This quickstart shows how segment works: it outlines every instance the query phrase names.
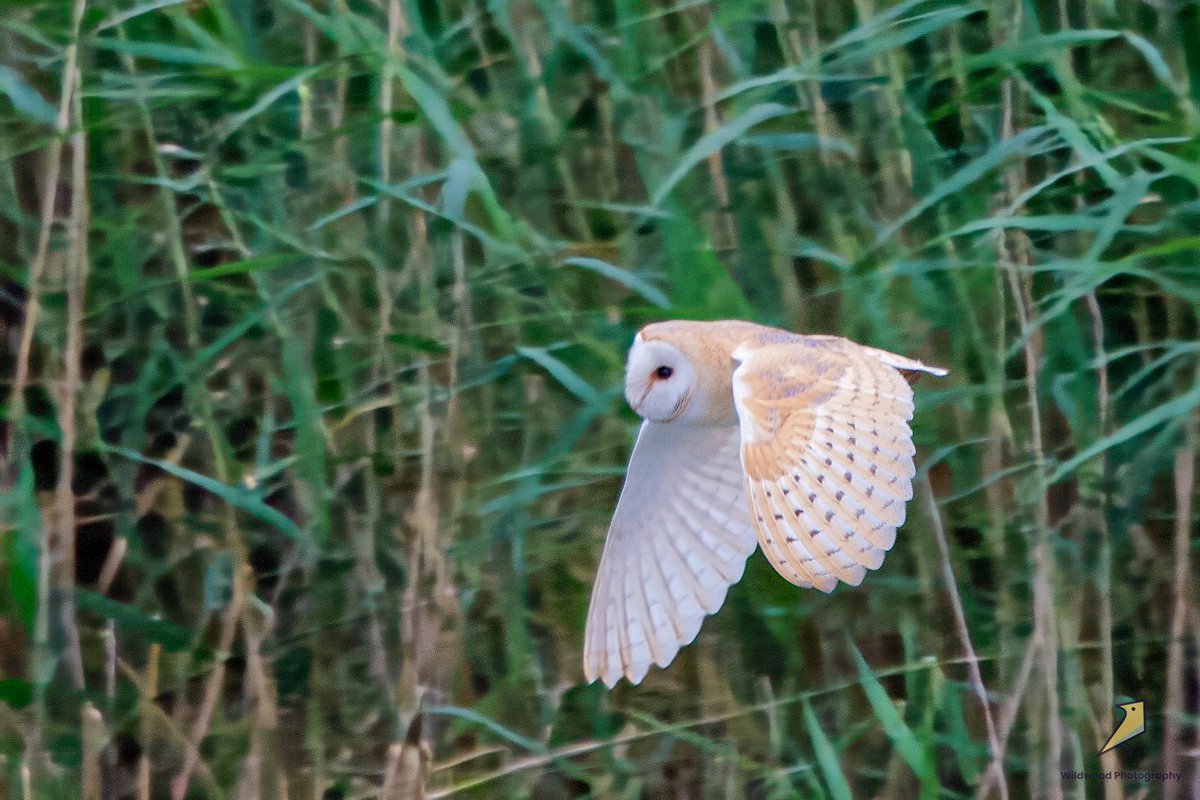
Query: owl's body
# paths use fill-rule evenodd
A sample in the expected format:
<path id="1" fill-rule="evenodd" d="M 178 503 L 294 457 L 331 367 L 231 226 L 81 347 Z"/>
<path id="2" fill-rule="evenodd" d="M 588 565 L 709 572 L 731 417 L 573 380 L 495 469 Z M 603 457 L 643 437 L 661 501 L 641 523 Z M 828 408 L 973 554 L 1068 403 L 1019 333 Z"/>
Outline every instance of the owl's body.
<path id="1" fill-rule="evenodd" d="M 626 398 L 644 420 L 606 542 L 587 618 L 584 663 L 586 677 L 613 686 L 622 674 L 638 684 L 652 663 L 665 667 L 696 636 L 704 617 L 720 608 L 729 586 L 741 578 L 746 560 L 757 544 L 782 576 L 797 585 L 831 591 L 839 580 L 857 586 L 867 570 L 879 567 L 903 520 L 914 471 L 911 437 L 912 393 L 906 375 L 946 371 L 833 336 L 804 336 L 752 323 L 671 321 L 648 326 L 639 333 L 627 359 Z"/>

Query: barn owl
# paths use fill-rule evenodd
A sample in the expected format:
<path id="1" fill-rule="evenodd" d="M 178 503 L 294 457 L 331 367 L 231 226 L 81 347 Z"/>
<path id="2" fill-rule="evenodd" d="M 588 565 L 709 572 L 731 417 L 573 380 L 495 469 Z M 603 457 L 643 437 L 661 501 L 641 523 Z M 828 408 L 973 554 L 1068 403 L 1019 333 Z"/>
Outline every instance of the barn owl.
<path id="1" fill-rule="evenodd" d="M 913 412 L 911 381 L 921 372 L 944 376 L 948 371 L 834 336 L 805 336 L 751 323 L 671 321 L 649 325 L 637 334 L 628 357 L 624 395 L 643 420 L 601 557 L 585 626 L 584 675 L 612 687 L 622 675 L 637 685 L 653 663 L 663 668 L 697 635 L 704 617 L 717 611 L 757 543 L 772 565 L 788 582 L 830 593 L 839 581 L 858 586 L 868 569 L 879 568 L 903 521 L 915 471 L 909 422 Z"/>

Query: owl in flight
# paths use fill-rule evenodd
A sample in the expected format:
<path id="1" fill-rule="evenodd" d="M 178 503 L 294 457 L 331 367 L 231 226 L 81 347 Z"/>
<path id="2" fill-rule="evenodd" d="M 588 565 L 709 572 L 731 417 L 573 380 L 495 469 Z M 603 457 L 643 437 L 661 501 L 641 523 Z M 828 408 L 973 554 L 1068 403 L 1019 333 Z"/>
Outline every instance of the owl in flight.
<path id="1" fill-rule="evenodd" d="M 948 371 L 834 336 L 805 336 L 751 323 L 672 321 L 649 325 L 639 332 L 628 355 L 624 394 L 643 420 L 602 555 L 586 621 L 584 663 L 585 678 L 613 686 L 622 675 L 635 685 L 643 679 L 652 663 L 664 668 L 697 635 L 704 617 L 719 610 L 729 586 L 741 579 L 746 559 L 758 544 L 774 568 L 791 583 L 830 592 L 839 580 L 857 586 L 867 570 L 880 567 L 904 518 L 915 470 L 909 422 L 913 412 L 911 382 L 922 372 L 945 376 Z"/>

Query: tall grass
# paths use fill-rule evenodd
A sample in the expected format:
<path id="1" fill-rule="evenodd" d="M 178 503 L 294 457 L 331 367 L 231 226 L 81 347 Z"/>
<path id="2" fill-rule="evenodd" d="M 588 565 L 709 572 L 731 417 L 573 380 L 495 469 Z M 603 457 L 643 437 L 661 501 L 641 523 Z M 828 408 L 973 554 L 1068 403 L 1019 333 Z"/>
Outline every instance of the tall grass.
<path id="1" fill-rule="evenodd" d="M 749 2 L 326 0 L 21 0 L 0 15 L 0 305 L 3 423 L 0 439 L 0 797 L 527 797 L 852 798 L 1200 796 L 1195 759 L 1200 623 L 1193 574 L 1200 350 L 1200 5 L 1118 2 Z M 583 686 L 579 650 L 591 578 L 637 422 L 619 396 L 623 352 L 640 324 L 670 318 L 747 318 L 809 332 L 836 333 L 952 368 L 951 378 L 918 386 L 919 489 L 894 553 L 859 589 L 798 592 L 758 557 L 695 644 L 639 687 Z M 1097 759 L 1120 701 L 1145 700 L 1148 733 Z M 1181 770 L 1180 782 L 1062 780 L 1068 770 Z"/>

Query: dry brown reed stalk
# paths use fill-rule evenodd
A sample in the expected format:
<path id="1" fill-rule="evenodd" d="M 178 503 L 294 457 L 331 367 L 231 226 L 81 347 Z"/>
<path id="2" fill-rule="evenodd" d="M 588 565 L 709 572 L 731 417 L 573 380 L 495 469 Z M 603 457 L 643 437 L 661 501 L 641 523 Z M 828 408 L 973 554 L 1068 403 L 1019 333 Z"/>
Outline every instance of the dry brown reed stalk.
<path id="1" fill-rule="evenodd" d="M 1187 713 L 1184 682 L 1185 634 L 1192 592 L 1190 562 L 1192 517 L 1196 489 L 1195 480 L 1195 464 L 1200 441 L 1200 419 L 1194 415 L 1187 426 L 1185 442 L 1176 452 L 1174 462 L 1174 483 L 1176 503 L 1173 550 L 1172 611 L 1167 653 L 1163 755 L 1163 771 L 1180 772 L 1182 767 L 1183 723 Z M 1176 800 L 1182 782 L 1166 781 L 1163 785 L 1163 800 Z"/>
<path id="2" fill-rule="evenodd" d="M 71 14 L 71 39 L 65 52 L 55 124 L 56 135 L 48 152 L 47 177 L 43 191 L 38 242 L 27 283 L 27 300 L 20 338 L 9 405 L 10 421 L 9 436 L 18 434 L 24 407 L 24 393 L 28 380 L 30 356 L 40 308 L 42 286 L 58 194 L 63 142 L 62 137 L 73 123 L 83 126 L 77 115 L 80 73 L 77 65 L 80 27 L 87 0 L 75 0 Z M 36 600 L 33 637 L 33 655 L 35 664 L 48 664 L 53 658 L 50 649 L 50 633 L 52 597 L 50 589 L 54 574 L 62 575 L 53 534 L 57 523 L 52 514 L 43 516 L 39 533 Z M 42 745 L 47 718 L 43 683 L 35 684 L 33 719 L 25 742 L 21 770 L 27 796 L 36 781 L 42 764 Z M 78 631 L 72 626 L 67 657 L 74 681 L 81 687 L 82 666 L 78 648 Z M 76 273 L 70 262 L 78 257 L 78 243 L 73 241 L 68 257 L 69 274 Z M 82 207 L 72 202 L 72 234 L 77 235 L 78 210 Z M 63 452 L 74 454 L 65 441 L 60 443 L 60 460 Z M 55 498 L 55 512 L 63 505 L 62 499 Z M 73 183 L 76 163 L 87 164 L 76 159 L 73 165 Z M 4 451 L 11 454 L 14 449 L 5 446 Z M 74 430 L 74 410 L 70 426 Z M 71 611 L 72 623 L 74 606 L 72 600 Z M 72 501 L 70 515 L 75 514 Z"/>
<path id="3" fill-rule="evenodd" d="M 559 748 L 550 753 L 527 756 L 515 759 L 492 771 L 475 776 L 457 786 L 427 791 L 425 800 L 436 800 L 461 794 L 523 771 L 542 768 L 562 759 L 620 745 L 626 742 L 652 735 L 641 732 L 631 736 L 619 737 L 603 742 L 585 741 Z"/>
<path id="4" fill-rule="evenodd" d="M 706 135 L 713 133 L 720 127 L 721 121 L 716 104 L 717 82 L 714 73 L 713 53 L 716 44 L 710 39 L 706 39 L 697 46 L 698 70 L 700 82 L 704 121 L 703 130 Z M 722 214 L 730 204 L 729 180 L 725 173 L 722 157 L 720 151 L 714 151 L 706 159 L 714 195 Z"/>
<path id="5" fill-rule="evenodd" d="M 792 330 L 808 331 L 811 324 L 807 298 L 802 291 L 788 244 L 796 230 L 797 208 L 780 164 L 772 158 L 764 161 L 774 198 L 775 228 L 772 232 L 779 245 L 771 251 L 771 266 L 781 292 L 782 306 L 788 316 L 784 318 L 785 326 Z M 769 12 L 780 48 L 789 66 L 796 68 L 803 62 L 804 45 L 798 27 L 787 24 L 789 12 L 784 0 L 772 0 Z M 799 96 L 807 98 L 810 104 L 809 115 L 819 136 L 827 137 L 824 101 L 819 90 L 812 91 L 812 82 L 800 82 L 794 86 Z M 817 152 L 822 162 L 828 162 L 832 155 L 831 151 L 818 147 Z M 806 164 L 800 168 L 812 172 Z M 770 223 L 764 220 L 764 227 Z"/>
<path id="6" fill-rule="evenodd" d="M 27 295 L 9 403 L 15 419 L 24 407 L 23 395 L 29 376 L 29 362 L 41 305 L 42 281 L 47 261 L 57 199 L 64 137 L 72 123 L 72 110 L 79 77 L 77 68 L 80 26 L 86 6 L 86 0 L 74 0 L 71 15 L 71 38 L 64 52 L 59 95 L 54 127 L 56 135 L 49 145 L 46 153 L 45 180 L 41 201 L 39 230 L 35 253 L 29 267 L 26 287 Z"/>
<path id="7" fill-rule="evenodd" d="M 1082 702 L 1093 723 L 1092 727 L 1094 750 L 1100 750 L 1113 728 L 1113 695 L 1114 691 L 1111 594 L 1112 560 L 1111 530 L 1109 524 L 1110 502 L 1109 488 L 1111 477 L 1109 459 L 1107 450 L 1099 457 L 1100 481 L 1100 504 L 1097 525 L 1100 541 L 1099 555 L 1094 586 L 1099 608 L 1097 626 L 1101 645 L 1098 655 L 1101 679 L 1099 696 L 1083 691 Z M 1084 300 L 1091 327 L 1092 346 L 1095 358 L 1097 383 L 1096 398 L 1101 437 L 1112 434 L 1112 424 L 1107 353 L 1104 343 L 1104 319 L 1096 289 L 1087 291 Z M 1067 51 L 1058 61 L 1058 67 L 1068 78 L 1066 85 L 1079 85 L 1072 51 Z M 1077 190 L 1073 202 L 1075 213 L 1084 213 L 1084 174 L 1081 169 L 1075 173 L 1073 182 Z M 1102 781 L 1105 800 L 1121 800 L 1125 797 L 1123 781 Z M 1060 0 L 1057 7 L 1058 30 L 1067 31 L 1073 27 L 1067 3 Z M 1106 772 L 1120 768 L 1117 752 L 1109 750 L 1100 756 L 1102 769 Z M 1078 9 L 1084 29 L 1094 27 L 1091 11 L 1086 5 Z M 1079 108 L 1074 92 L 1068 92 L 1066 99 L 1076 112 Z M 1082 764 L 1076 764 L 1076 769 L 1082 771 Z"/>
<path id="8" fill-rule="evenodd" d="M 456 227 L 450 236 L 450 257 L 454 278 L 451 296 L 453 301 L 452 324 L 448 325 L 447 372 L 444 389 L 447 400 L 442 423 L 443 437 L 442 446 L 454 468 L 453 478 L 443 481 L 443 501 L 450 509 L 464 508 L 471 489 L 467 465 L 475 456 L 477 450 L 461 400 L 461 372 L 472 353 L 475 324 L 464 232 Z M 436 647 L 442 665 L 435 680 L 438 689 L 449 690 L 452 684 L 451 676 L 456 664 L 444 654 L 461 652 L 462 619 L 459 592 L 455 582 L 449 557 L 444 554 L 446 549 L 461 538 L 462 524 L 457 521 L 445 525 L 438 551 L 438 565 L 433 592 L 440 619 Z"/>
<path id="9" fill-rule="evenodd" d="M 550 98 L 545 79 L 545 70 L 537 39 L 539 25 L 533 21 L 538 17 L 532 5 L 519 4 L 513 8 L 513 24 L 519 39 L 515 44 L 524 67 L 525 75 L 534 84 L 535 116 L 548 142 L 558 142 L 564 134 Z M 561 148 L 555 147 L 553 163 L 557 180 L 563 191 L 564 218 L 570 237 L 578 241 L 591 240 L 590 224 L 580 204 L 581 197 L 575 175 Z"/>
<path id="10" fill-rule="evenodd" d="M 1028 312 L 1031 305 L 1027 283 L 1018 274 L 1017 262 L 1002 258 L 1002 266 L 1008 274 L 1023 333 L 1027 391 L 1031 426 L 1030 438 L 1037 479 L 1033 541 L 1033 566 L 1034 639 L 1041 655 L 1039 662 L 1044 694 L 1046 731 L 1049 752 L 1045 772 L 1049 796 L 1053 799 L 1061 797 L 1058 773 L 1062 752 L 1058 683 L 1058 638 L 1054 604 L 1053 561 L 1042 434 L 1040 404 L 1038 400 L 1038 356 Z M 1031 259 L 1020 258 L 1020 263 L 1028 265 Z"/>
<path id="11" fill-rule="evenodd" d="M 1194 730 L 1192 745 L 1182 754 L 1193 759 L 1193 768 L 1187 797 L 1195 798 L 1200 797 L 1200 769 L 1196 768 L 1197 763 L 1200 758 L 1200 730 Z M 1189 606 L 1189 620 L 1191 637 L 1193 642 L 1200 643 L 1200 609 L 1194 601 Z M 1200 676 L 1200 644 L 1194 647 L 1192 669 L 1194 675 Z"/>
<path id="12" fill-rule="evenodd" d="M 71 137 L 71 205 L 69 229 L 70 244 L 66 261 L 66 283 L 67 307 L 62 377 L 57 399 L 58 419 L 60 434 L 54 520 L 56 532 L 50 551 L 43 556 L 53 558 L 52 580 L 65 642 L 65 660 L 75 689 L 81 691 L 86 687 L 75 601 L 75 548 L 76 532 L 74 483 L 77 430 L 77 402 L 82 382 L 83 320 L 89 261 L 88 239 L 90 226 L 89 187 L 87 173 L 87 136 L 83 121 L 81 93 L 82 77 L 76 64 L 71 104 L 75 130 Z"/>
<path id="13" fill-rule="evenodd" d="M 141 682 L 141 716 L 139 724 L 139 742 L 141 750 L 137 767 L 136 784 L 137 800 L 151 800 L 151 763 L 150 759 L 151 745 L 154 738 L 150 709 L 158 709 L 154 702 L 158 691 L 159 671 L 163 645 L 154 642 L 150 647 L 145 672 Z"/>
<path id="14" fill-rule="evenodd" d="M 1008 312 L 1007 296 L 1004 287 L 1004 276 L 996 269 L 993 279 L 994 327 L 991 342 L 994 361 L 988 377 L 989 399 L 987 442 L 983 451 L 981 467 L 985 474 L 998 475 L 1004 473 L 1006 452 L 1017 452 L 1016 439 L 1012 420 L 1004 401 L 1004 368 L 1007 345 L 1006 323 Z M 1008 559 L 1008 548 L 1006 540 L 1007 508 L 1015 494 L 1013 479 L 1005 478 L 990 482 L 985 490 L 988 523 L 987 540 L 989 551 L 996 563 L 1006 563 Z M 1019 612 L 1011 592 L 1001 591 L 998 597 L 996 614 L 1000 652 L 1008 652 L 1015 639 L 1014 629 Z M 1006 660 L 998 664 L 998 675 L 1001 685 L 1009 685 Z"/>
<path id="15" fill-rule="evenodd" d="M 369 669 L 392 715 L 396 715 L 398 699 L 387 649 L 384 629 L 375 603 L 385 582 L 377 567 L 376 534 L 383 512 L 385 491 L 374 470 L 363 464 L 359 468 L 364 482 L 365 508 L 362 516 L 351 523 L 350 530 L 356 561 L 355 575 L 363 594 L 367 612 L 366 635 Z M 405 65 L 406 55 L 400 43 L 409 36 L 409 22 L 402 4 L 396 0 L 389 0 L 386 16 L 386 47 L 380 79 L 378 102 L 381 117 L 378 140 L 377 160 L 378 180 L 387 186 L 393 182 L 393 164 L 396 145 L 396 128 L 393 116 L 395 101 L 397 73 Z M 388 339 L 391 333 L 397 287 L 391 270 L 376 261 L 371 261 L 379 307 L 375 311 L 374 342 L 371 366 L 372 382 L 390 386 L 396 370 Z M 385 193 L 380 196 L 376 209 L 375 221 L 380 236 L 386 236 L 392 219 L 392 199 Z M 367 414 L 360 420 L 365 452 L 378 452 L 381 445 L 377 429 Z M 385 408 L 395 408 L 394 391 L 382 401 Z M 384 450 L 397 448 L 397 443 L 382 444 Z"/>
<path id="16" fill-rule="evenodd" d="M 418 472 L 416 493 L 411 507 L 404 516 L 409 533 L 407 544 L 407 578 L 402 600 L 400 627 L 403 645 L 397 702 L 400 707 L 415 709 L 428 689 L 442 690 L 443 670 L 436 670 L 436 645 L 443 618 L 450 615 L 443 589 L 450 581 L 441 538 L 448 533 L 440 528 L 435 468 L 441 427 L 433 409 L 434 383 L 429 356 L 422 355 L 417 362 Z M 424 211 L 414 208 L 411 212 L 410 248 L 404 272 L 415 277 L 419 304 L 418 317 L 423 331 L 440 331 L 434 250 L 429 242 L 429 221 Z M 418 132 L 412 142 L 411 175 L 421 175 L 430 159 L 425 149 L 432 145 L 425 134 Z M 408 23 L 401 12 L 396 23 L 406 29 Z M 397 388 L 393 392 L 397 406 L 404 405 Z M 562 182 L 568 192 L 574 191 L 569 180 Z M 566 164 L 559 164 L 560 172 L 566 171 Z"/>
<path id="17" fill-rule="evenodd" d="M 183 753 L 188 748 L 188 735 L 156 702 L 161 674 L 162 645 L 154 644 L 150 649 L 145 673 L 140 673 L 124 660 L 118 658 L 117 669 L 135 689 L 137 693 L 141 716 L 138 735 L 143 754 L 139 760 L 137 800 L 162 796 L 151 791 L 151 779 L 154 765 L 149 756 L 159 731 L 165 733 L 167 742 Z M 208 764 L 202 760 L 198 760 L 195 769 L 197 779 L 204 784 L 206 794 L 210 796 L 222 795 L 222 790 Z M 143 794 L 143 774 L 146 788 Z"/>
<path id="18" fill-rule="evenodd" d="M 995 785 L 996 776 L 1003 776 L 1004 760 L 1008 740 L 1013 728 L 1032 675 L 1038 651 L 1037 641 L 1027 643 L 1023 657 L 1006 700 L 1000 711 L 997 727 L 998 758 L 993 759 L 974 795 L 974 800 L 985 800 Z"/>
<path id="19" fill-rule="evenodd" d="M 1102 748 L 1106 738 L 1113 729 L 1113 701 L 1114 693 L 1111 580 L 1112 576 L 1112 548 L 1109 515 L 1110 498 L 1107 486 L 1110 472 L 1108 456 L 1107 451 L 1099 457 L 1102 481 L 1101 502 L 1098 525 L 1101 540 L 1096 589 L 1099 614 L 1098 626 L 1100 639 L 1101 694 L 1096 743 L 1096 749 Z M 1104 344 L 1104 319 L 1095 290 L 1087 292 L 1085 302 L 1091 324 L 1092 341 L 1097 367 L 1097 402 L 1101 435 L 1108 436 L 1112 429 L 1112 419 L 1107 351 Z M 1105 800 L 1124 800 L 1124 784 L 1120 781 L 1103 781 Z M 1102 770 L 1108 772 L 1119 768 L 1119 759 L 1115 750 L 1109 750 L 1100 756 Z"/>
<path id="20" fill-rule="evenodd" d="M 379 140 L 377 157 L 379 180 L 386 185 L 391 183 L 393 149 L 396 123 L 392 116 L 397 68 L 402 62 L 404 57 L 399 42 L 408 35 L 408 23 L 401 3 L 397 0 L 389 0 L 387 8 L 386 50 L 383 55 L 383 64 L 380 79 L 379 104 L 380 114 Z M 378 221 L 385 227 L 390 218 L 391 200 L 385 192 L 379 199 L 377 209 Z M 380 301 L 390 305 L 390 295 L 381 294 Z M 380 313 L 381 320 L 385 325 L 389 315 Z"/>
<path id="21" fill-rule="evenodd" d="M 1007 800 L 1009 795 L 1007 781 L 1004 773 L 1002 752 L 991 711 L 989 695 L 979 667 L 979 660 L 972 642 L 955 575 L 953 569 L 949 546 L 945 535 L 940 509 L 927 473 L 919 479 L 939 555 L 942 578 L 949 597 L 955 625 L 955 631 L 962 649 L 969 676 L 969 686 L 978 699 L 984 719 L 988 748 L 991 759 L 987 775 L 993 776 L 1001 800 Z"/>
<path id="22" fill-rule="evenodd" d="M 731 198 L 728 177 L 725 170 L 723 156 L 719 150 L 715 150 L 706 159 L 714 198 L 717 206 L 712 219 L 711 229 L 714 249 L 718 252 L 731 252 L 737 248 L 737 235 L 734 218 L 730 211 Z M 721 125 L 716 99 L 718 83 L 715 74 L 714 58 L 717 45 L 711 37 L 706 37 L 696 45 L 697 69 L 700 85 L 700 99 L 703 110 L 703 128 L 705 135 L 713 134 Z M 710 9 L 702 8 L 697 10 L 701 30 L 717 24 Z"/>
<path id="23" fill-rule="evenodd" d="M 280 762 L 279 749 L 279 712 L 277 692 L 271 673 L 271 667 L 264 657 L 263 647 L 274 623 L 272 611 L 254 602 L 247 602 L 242 608 L 241 623 L 246 663 L 244 680 L 246 700 L 253 705 L 249 751 L 243 763 L 243 780 L 248 789 L 245 796 L 273 800 L 286 800 L 288 783 Z M 253 576 L 247 567 L 246 581 L 253 581 Z"/>
<path id="24" fill-rule="evenodd" d="M 419 479 L 416 496 L 410 517 L 414 546 L 409 552 L 414 559 L 409 566 L 415 571 L 409 580 L 416 590 L 406 601 L 412 603 L 414 625 L 410 630 L 411 638 L 405 638 L 405 646 L 413 656 L 412 671 L 408 677 L 412 682 L 414 702 L 424 691 L 420 684 L 427 676 L 435 655 L 433 647 L 440 624 L 435 603 L 420 597 L 420 590 L 430 585 L 440 588 L 445 580 L 446 570 L 439 539 L 438 504 L 435 488 L 435 449 L 437 445 L 438 425 L 431 408 L 433 385 L 428 359 L 423 357 L 418 373 L 420 394 L 423 399 L 419 416 Z M 427 311 L 431 316 L 437 312 L 430 307 Z M 432 263 L 426 267 L 432 274 Z"/>
<path id="25" fill-rule="evenodd" d="M 103 756 L 108 736 L 102 713 L 91 703 L 85 702 L 81 711 L 82 722 L 81 739 L 81 800 L 101 800 L 105 797 Z"/>
<path id="26" fill-rule="evenodd" d="M 194 771 L 200 758 L 200 745 L 209 731 L 215 709 L 224 685 L 225 671 L 249 589 L 247 582 L 251 575 L 248 568 L 237 568 L 234 573 L 232 596 L 221 616 L 218 645 L 214 654 L 214 665 L 204 685 L 202 698 L 194 719 L 191 731 L 185 745 L 183 763 L 177 775 L 171 781 L 171 800 L 184 800 Z"/>
<path id="27" fill-rule="evenodd" d="M 894 50 L 872 57 L 871 64 L 876 73 L 888 76 L 888 87 L 878 94 L 878 101 L 888 121 L 881 128 L 895 138 L 884 145 L 889 148 L 891 157 L 882 160 L 880 167 L 882 175 L 880 204 L 885 209 L 885 218 L 893 218 L 904 211 L 913 199 L 913 175 L 912 154 L 904 145 L 899 133 L 904 128 L 903 109 L 899 98 L 904 95 L 904 86 L 907 76 Z M 860 19 L 873 19 L 877 13 L 873 0 L 854 0 L 853 4 Z"/>
<path id="28" fill-rule="evenodd" d="M 400 624 L 403 647 L 398 684 L 388 695 L 393 705 L 401 709 L 417 707 L 421 695 L 420 682 L 421 665 L 416 644 L 423 629 L 423 612 L 418 597 L 422 580 L 423 522 L 416 519 L 409 538 L 406 563 L 408 576 L 402 603 Z M 404 9 L 398 0 L 389 0 L 387 27 L 389 69 L 384 72 L 380 88 L 381 109 L 391 107 L 397 68 L 405 56 L 395 43 L 407 32 L 409 25 Z M 431 271 L 433 254 L 428 242 L 428 223 L 422 210 L 412 209 L 411 247 L 405 269 L 407 275 L 416 274 L 419 282 Z M 380 367 L 387 365 L 386 338 L 391 329 L 391 293 L 386 284 L 386 276 L 377 266 L 376 277 L 380 285 L 382 304 L 378 312 L 378 347 Z M 394 146 L 392 127 L 385 124 L 380 128 L 380 179 L 386 184 L 391 182 L 391 152 Z M 382 635 L 371 635 L 373 671 L 388 674 Z M 424 167 L 424 135 L 418 132 L 412 144 L 413 155 L 411 169 L 413 175 L 421 174 Z M 390 222 L 389 206 L 380 205 L 377 222 L 381 234 L 385 232 Z M 427 395 L 429 378 L 427 365 L 419 369 L 419 379 Z M 421 429 L 423 445 L 426 438 L 428 407 L 422 413 Z M 391 399 L 400 406 L 398 387 L 392 386 Z M 419 496 L 414 517 L 422 510 Z"/>
<path id="29" fill-rule="evenodd" d="M 128 549 L 128 540 L 121 536 L 116 536 L 112 541 L 101 568 L 100 574 L 96 581 L 96 591 L 100 594 L 107 594 Z"/>
<path id="30" fill-rule="evenodd" d="M 178 480 L 164 473 L 156 472 L 137 493 L 134 500 L 134 514 L 136 518 L 140 518 L 151 511 L 155 506 L 163 489 L 169 485 L 178 486 Z M 160 460 L 170 464 L 177 465 L 181 464 L 183 456 L 191 442 L 191 436 L 185 432 L 179 436 L 175 445 L 167 452 L 163 454 Z"/>
<path id="31" fill-rule="evenodd" d="M 105 710 L 112 717 L 116 706 L 118 640 L 115 621 L 106 619 L 101 635 L 104 651 L 104 686 Z M 110 748 L 106 753 L 110 764 L 115 764 L 116 752 Z"/>
<path id="32" fill-rule="evenodd" d="M 815 4 L 810 0 L 802 0 L 799 17 L 801 24 L 790 28 L 787 38 L 789 59 L 793 67 L 807 62 L 804 54 L 811 54 L 814 58 L 821 48 Z M 797 86 L 797 91 L 806 98 L 814 131 L 821 138 L 828 139 L 839 134 L 836 118 L 830 111 L 822 92 L 821 84 L 817 81 L 805 81 L 803 86 Z M 823 148 L 818 150 L 818 157 L 823 165 L 828 166 L 833 163 L 834 153 Z M 785 0 L 778 0 L 778 7 L 773 6 L 773 13 L 786 19 L 789 13 Z"/>
<path id="33" fill-rule="evenodd" d="M 767 171 L 774 197 L 775 219 L 763 219 L 760 223 L 767 237 L 775 240 L 780 246 L 772 250 L 770 261 L 772 271 L 779 285 L 782 305 L 786 312 L 786 327 L 798 331 L 808 331 L 810 324 L 806 298 L 799 281 L 788 245 L 794 233 L 797 210 L 779 165 L 773 161 L 766 161 L 763 166 Z"/>
<path id="34" fill-rule="evenodd" d="M 423 715 L 418 712 L 409 723 L 404 739 L 389 746 L 384 780 L 379 796 L 379 800 L 426 800 L 427 796 L 426 786 L 430 770 L 430 749 L 423 736 Z"/>
<path id="35" fill-rule="evenodd" d="M 418 498 L 416 507 L 411 513 L 407 542 L 399 525 L 396 531 L 399 545 L 405 547 L 408 576 L 403 592 L 400 613 L 400 631 L 403 650 L 401 655 L 397 702 L 402 707 L 415 708 L 420 700 L 419 674 L 420 670 L 417 641 L 422 629 L 422 604 L 420 593 L 424 522 L 416 517 L 417 513 L 426 509 Z M 411 244 L 406 267 L 417 273 L 419 281 L 425 281 L 425 275 L 432 271 L 430 263 L 433 256 L 428 242 L 428 220 L 421 210 L 413 209 L 411 213 Z M 424 135 L 418 133 L 413 145 L 413 174 L 420 174 L 424 163 Z M 421 415 L 420 425 L 422 446 L 427 438 L 425 429 L 431 425 L 427 406 Z M 418 375 L 422 389 L 428 390 L 429 376 L 427 363 L 423 360 Z"/>
<path id="36" fill-rule="evenodd" d="M 1018 319 L 1024 359 L 1026 392 L 1030 427 L 1030 446 L 1035 474 L 1034 529 L 1031 539 L 1033 570 L 1033 637 L 1040 650 L 1039 669 L 1042 679 L 1045 731 L 1048 754 L 1042 768 L 1043 790 L 1051 800 L 1058 800 L 1063 796 L 1059 773 L 1063 750 L 1058 682 L 1059 663 L 1054 584 L 1055 579 L 1041 408 L 1039 390 L 1041 335 L 1033 317 L 1036 313 L 1027 270 L 1034 264 L 1027 233 L 1016 228 L 1001 231 L 998 268 L 1005 275 Z M 1017 80 L 1010 76 L 1001 86 L 1001 139 L 1009 139 L 1016 133 Z M 1005 195 L 1011 205 L 1025 188 L 1022 165 L 1015 163 L 1004 170 Z M 1016 3 L 1014 24 L 1020 26 L 1022 10 L 1020 3 Z"/>

